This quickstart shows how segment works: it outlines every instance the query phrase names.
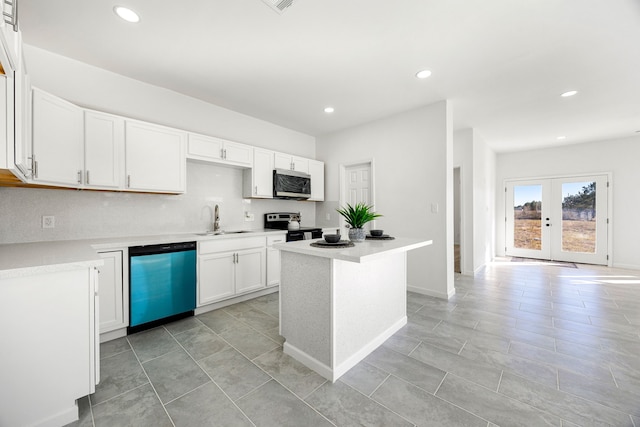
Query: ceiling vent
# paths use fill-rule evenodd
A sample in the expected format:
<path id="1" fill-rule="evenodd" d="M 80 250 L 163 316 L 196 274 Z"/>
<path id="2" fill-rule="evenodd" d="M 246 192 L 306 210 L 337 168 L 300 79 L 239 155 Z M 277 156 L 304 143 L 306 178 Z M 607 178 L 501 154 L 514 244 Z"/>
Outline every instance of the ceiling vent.
<path id="1" fill-rule="evenodd" d="M 291 6 L 294 0 L 263 0 L 263 2 L 270 6 L 270 7 L 278 13 L 281 14 L 289 7 Z"/>

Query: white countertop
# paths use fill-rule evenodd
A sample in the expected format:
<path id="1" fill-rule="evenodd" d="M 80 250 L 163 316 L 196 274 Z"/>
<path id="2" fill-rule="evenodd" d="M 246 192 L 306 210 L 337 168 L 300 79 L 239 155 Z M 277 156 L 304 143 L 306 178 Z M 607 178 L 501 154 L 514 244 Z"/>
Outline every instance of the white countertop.
<path id="1" fill-rule="evenodd" d="M 98 266 L 103 265 L 103 259 L 98 255 L 98 251 L 113 250 L 145 245 L 228 239 L 261 236 L 277 234 L 286 234 L 286 230 L 258 230 L 244 233 L 234 233 L 204 236 L 193 233 L 187 233 L 145 236 L 102 238 L 82 240 L 56 241 L 26 243 L 6 244 L 0 245 L 0 280 L 9 278 Z"/>
<path id="2" fill-rule="evenodd" d="M 433 241 L 424 239 L 398 237 L 392 240 L 366 240 L 363 242 L 355 243 L 353 247 L 341 248 L 326 248 L 314 247 L 309 244 L 323 239 L 307 240 L 275 244 L 273 248 L 283 251 L 304 254 L 314 256 L 360 263 L 370 261 L 394 253 L 404 252 L 426 246 L 431 245 Z"/>

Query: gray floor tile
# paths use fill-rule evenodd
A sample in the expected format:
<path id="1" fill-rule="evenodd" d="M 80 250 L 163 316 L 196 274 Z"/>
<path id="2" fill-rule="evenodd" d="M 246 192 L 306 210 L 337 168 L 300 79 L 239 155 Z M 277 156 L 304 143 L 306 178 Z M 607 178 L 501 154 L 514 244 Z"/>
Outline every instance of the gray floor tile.
<path id="1" fill-rule="evenodd" d="M 493 390 L 497 390 L 498 384 L 503 370 L 494 368 L 485 364 L 443 350 L 425 343 L 421 343 L 409 356 L 426 364 L 437 368 L 443 371 L 452 373 L 458 376 Z"/>
<path id="2" fill-rule="evenodd" d="M 454 336 L 462 338 L 466 338 L 467 342 L 473 343 L 482 347 L 506 353 L 508 351 L 510 340 L 496 335 L 463 327 L 446 322 L 442 322 L 433 330 L 445 335 Z"/>
<path id="3" fill-rule="evenodd" d="M 234 401 L 267 382 L 272 378 L 265 373 L 254 364 L 241 354 L 231 347 L 226 348 L 210 356 L 199 361 L 200 365 L 219 387 Z"/>
<path id="4" fill-rule="evenodd" d="M 408 321 L 407 325 L 400 329 L 395 335 L 413 338 L 437 346 L 453 353 L 458 353 L 463 348 L 467 341 L 466 337 L 459 337 L 448 335 L 437 330 L 428 330 L 410 321 Z"/>
<path id="5" fill-rule="evenodd" d="M 520 401 L 579 425 L 586 426 L 594 425 L 631 426 L 631 421 L 628 415 L 595 402 L 580 398 L 568 393 L 544 386 L 511 374 L 505 373 L 500 384 L 499 393 Z"/>
<path id="6" fill-rule="evenodd" d="M 243 302 L 237 303 L 223 308 L 222 310 L 235 317 L 245 311 L 252 310 L 253 308 L 249 301 L 245 301 Z"/>
<path id="7" fill-rule="evenodd" d="M 189 317 L 164 325 L 167 330 L 170 334 L 175 335 L 188 330 L 203 325 L 196 317 Z"/>
<path id="8" fill-rule="evenodd" d="M 279 347 L 279 344 L 271 340 L 257 331 L 247 326 L 239 325 L 235 328 L 227 330 L 219 334 L 224 339 L 241 352 L 248 358 L 252 359 L 260 355 Z"/>
<path id="9" fill-rule="evenodd" d="M 550 350 L 555 351 L 555 338 L 550 337 L 523 330 L 519 330 L 514 327 L 483 322 L 481 320 L 476 327 L 477 330 L 497 335 L 504 338 L 526 343 Z"/>
<path id="10" fill-rule="evenodd" d="M 285 340 L 280 334 L 279 327 L 275 327 L 275 328 L 261 332 L 265 335 L 272 340 L 277 343 L 281 346 L 284 344 Z"/>
<path id="11" fill-rule="evenodd" d="M 202 385 L 211 380 L 183 349 L 169 353 L 144 363 L 143 366 L 149 378 L 161 400 L 165 404 L 178 397 Z"/>
<path id="12" fill-rule="evenodd" d="M 451 374 L 448 374 L 435 395 L 482 418 L 501 426 L 520 426 L 524 427 L 541 426 L 561 426 L 560 418 L 546 413 L 536 409 L 531 406 L 482 387 Z"/>
<path id="13" fill-rule="evenodd" d="M 224 310 L 220 309 L 201 314 L 197 316 L 197 319 L 218 334 L 225 331 L 237 327 L 237 320 L 232 316 L 226 312 Z"/>
<path id="14" fill-rule="evenodd" d="M 261 311 L 257 310 L 253 308 L 248 309 L 250 310 L 246 310 L 235 313 L 234 316 L 239 320 L 247 324 L 253 328 L 259 331 L 264 331 L 278 327 L 279 324 L 278 319 L 271 316 Z"/>
<path id="15" fill-rule="evenodd" d="M 238 407 L 258 426 L 289 427 L 312 426 L 332 426 L 333 424 L 323 417 L 304 402 L 288 391 L 274 380 L 272 380 L 248 395 L 237 401 Z"/>
<path id="16" fill-rule="evenodd" d="M 382 383 L 389 375 L 389 374 L 363 361 L 358 364 L 345 373 L 339 380 L 349 385 L 369 397 Z"/>
<path id="17" fill-rule="evenodd" d="M 283 353 L 279 347 L 254 359 L 253 362 L 265 371 L 288 389 L 303 399 L 316 389 L 326 382 L 327 380 L 315 372 L 291 357 Z"/>
<path id="18" fill-rule="evenodd" d="M 405 426 L 410 427 L 414 425 L 347 385 L 338 381 L 334 384 L 327 382 L 305 399 L 310 405 L 338 426 Z"/>
<path id="19" fill-rule="evenodd" d="M 640 416 L 640 395 L 618 389 L 595 379 L 561 369 L 559 369 L 559 389 L 591 401 L 597 402 L 625 413 Z"/>
<path id="20" fill-rule="evenodd" d="M 383 345 L 393 350 L 405 355 L 409 355 L 420 343 L 421 341 L 416 339 L 396 334 L 386 340 Z"/>
<path id="21" fill-rule="evenodd" d="M 149 382 L 133 351 L 129 350 L 101 360 L 100 373 L 101 375 L 100 382 L 96 387 L 95 393 L 91 395 L 91 401 L 94 405 L 136 388 Z"/>
<path id="22" fill-rule="evenodd" d="M 261 311 L 277 319 L 279 318 L 279 302 L 278 298 L 265 298 L 264 296 L 249 301 L 252 306 L 256 309 Z M 278 295 L 276 294 L 269 294 L 272 295 Z"/>
<path id="23" fill-rule="evenodd" d="M 145 426 L 152 427 L 172 427 L 172 423 L 150 384 L 147 384 L 108 401 L 92 407 L 95 425 L 97 427 L 140 427 Z"/>
<path id="24" fill-rule="evenodd" d="M 209 356 L 223 349 L 229 345 L 220 338 L 207 327 L 200 324 L 198 326 L 175 335 L 174 337 L 196 361 Z"/>
<path id="25" fill-rule="evenodd" d="M 142 363 L 170 352 L 179 349 L 180 347 L 172 336 L 162 327 L 159 327 L 154 329 L 136 333 L 127 337 L 128 340 L 136 354 Z"/>
<path id="26" fill-rule="evenodd" d="M 167 404 L 166 408 L 176 427 L 225 426 L 253 426 L 250 421 L 215 384 L 210 382 Z"/>
<path id="27" fill-rule="evenodd" d="M 101 359 L 109 357 L 125 351 L 132 350 L 125 336 L 117 339 L 113 340 L 100 344 L 100 357 Z"/>
<path id="28" fill-rule="evenodd" d="M 425 364 L 413 358 L 406 356 L 384 347 L 379 347 L 363 360 L 367 363 L 407 381 L 429 392 L 434 392 L 444 377 L 445 372 L 441 370 Z"/>
<path id="29" fill-rule="evenodd" d="M 89 398 L 90 397 L 86 396 L 78 400 L 78 414 L 79 418 L 78 420 L 68 424 L 64 427 L 93 427 L 93 420 Z"/>
<path id="30" fill-rule="evenodd" d="M 483 427 L 487 425 L 487 421 L 481 419 L 427 392 L 391 375 L 372 396 L 373 399 L 417 425 L 422 426 L 474 426 Z"/>

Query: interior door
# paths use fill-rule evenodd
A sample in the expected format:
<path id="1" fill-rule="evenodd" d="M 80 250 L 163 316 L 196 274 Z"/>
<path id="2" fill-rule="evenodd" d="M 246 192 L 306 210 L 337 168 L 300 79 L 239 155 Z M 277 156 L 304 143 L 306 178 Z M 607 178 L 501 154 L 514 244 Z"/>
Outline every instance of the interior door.
<path id="1" fill-rule="evenodd" d="M 510 256 L 606 265 L 608 261 L 608 179 L 606 175 L 593 175 L 539 180 L 511 181 L 506 183 L 506 254 Z"/>
<path id="2" fill-rule="evenodd" d="M 353 206 L 358 203 L 363 203 L 369 205 L 373 205 L 373 191 L 372 170 L 371 163 L 365 163 L 349 165 L 344 169 L 344 175 L 342 179 L 343 191 L 341 203 L 341 207 L 345 207 L 347 203 Z M 340 224 L 342 229 L 347 226 L 342 216 L 340 216 Z M 373 226 L 372 222 L 365 224 L 365 229 L 371 229 Z"/>

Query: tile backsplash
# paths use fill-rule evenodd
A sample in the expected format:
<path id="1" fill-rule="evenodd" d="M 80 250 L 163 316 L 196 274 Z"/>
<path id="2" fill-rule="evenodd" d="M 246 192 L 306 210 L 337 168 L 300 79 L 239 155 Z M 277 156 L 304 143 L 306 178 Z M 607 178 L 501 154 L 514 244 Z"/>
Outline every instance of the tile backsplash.
<path id="1" fill-rule="evenodd" d="M 213 206 L 219 204 L 221 228 L 225 230 L 262 229 L 264 225 L 263 215 L 268 212 L 283 211 L 301 212 L 303 225 L 315 225 L 315 203 L 295 201 L 264 199 L 242 199 L 243 170 L 203 163 L 187 162 L 187 193 L 180 195 L 173 195 L 19 188 L 0 188 L 0 243 L 12 243 L 57 240 L 67 240 L 193 232 L 201 232 L 212 228 Z M 42 229 L 42 216 L 55 216 L 55 228 Z M 256 219 L 252 222 L 244 222 L 245 212 L 251 212 Z"/>

